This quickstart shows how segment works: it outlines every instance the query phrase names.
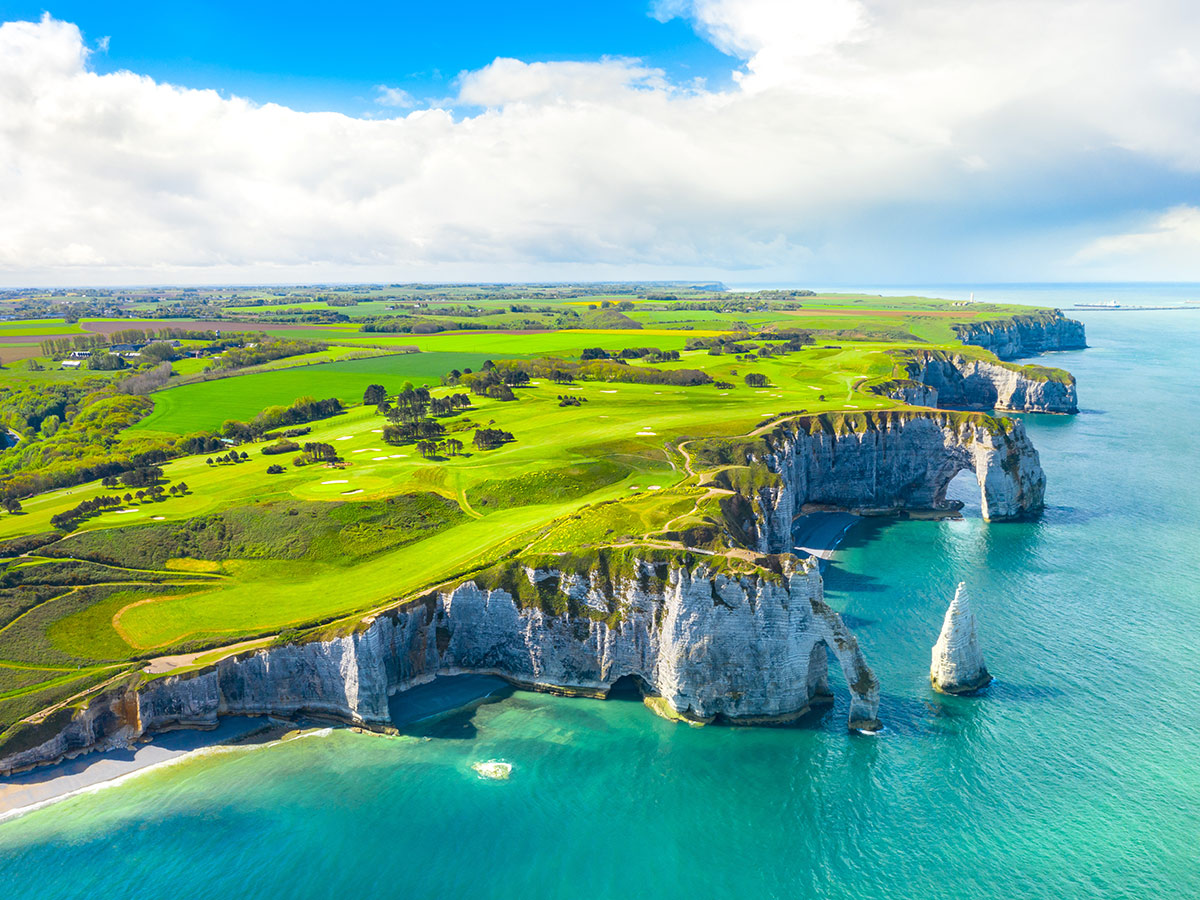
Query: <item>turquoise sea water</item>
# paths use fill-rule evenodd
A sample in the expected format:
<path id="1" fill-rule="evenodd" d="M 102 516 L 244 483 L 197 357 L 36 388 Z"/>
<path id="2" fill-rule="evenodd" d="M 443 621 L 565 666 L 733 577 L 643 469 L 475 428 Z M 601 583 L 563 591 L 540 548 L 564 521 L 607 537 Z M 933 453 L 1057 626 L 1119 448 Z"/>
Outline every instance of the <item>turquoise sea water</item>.
<path id="1" fill-rule="evenodd" d="M 200 757 L 0 824 L 0 883 L 20 898 L 282 896 L 304 898 L 358 894 L 421 898 L 825 898 L 860 897 L 1087 898 L 1200 896 L 1200 369 L 1200 312 L 1082 313 L 1093 349 L 1049 357 L 1078 375 L 1083 413 L 1076 417 L 1026 417 L 1049 479 L 1047 512 L 1035 523 L 986 525 L 979 521 L 860 524 L 826 574 L 829 598 L 854 628 L 883 684 L 885 733 L 872 737 L 845 733 L 846 701 L 801 727 L 784 729 L 689 728 L 655 719 L 638 702 L 570 700 L 520 693 L 420 726 L 397 740 L 338 731 L 266 748 Z M 976 598 L 984 649 L 997 681 L 981 698 L 946 698 L 928 689 L 929 652 L 958 580 L 967 580 Z M 514 764 L 510 781 L 482 781 L 469 765 L 492 758 Z"/>

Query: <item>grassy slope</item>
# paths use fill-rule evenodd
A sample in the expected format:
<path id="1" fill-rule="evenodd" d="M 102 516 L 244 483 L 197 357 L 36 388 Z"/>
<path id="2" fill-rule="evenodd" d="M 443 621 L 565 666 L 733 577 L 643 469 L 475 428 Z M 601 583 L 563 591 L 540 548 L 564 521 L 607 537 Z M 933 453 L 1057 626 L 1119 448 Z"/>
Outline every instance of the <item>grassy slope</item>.
<path id="1" fill-rule="evenodd" d="M 412 446 L 392 447 L 380 440 L 384 419 L 361 405 L 334 419 L 314 423 L 311 440 L 333 443 L 350 465 L 343 469 L 287 466 L 288 457 L 262 457 L 259 446 L 249 445 L 250 462 L 210 467 L 198 456 L 166 464 L 168 479 L 189 484 L 190 494 L 84 521 L 80 531 L 185 521 L 256 501 L 338 501 L 350 504 L 427 491 L 460 504 L 463 514 L 458 523 L 414 542 L 351 560 L 330 557 L 222 559 L 207 566 L 191 560 L 168 564 L 167 569 L 216 572 L 206 582 L 89 588 L 53 599 L 0 628 L 0 664 L 42 667 L 37 675 L 5 667 L 0 686 L 0 729 L 38 697 L 58 697 L 69 674 L 72 686 L 110 676 L 117 666 L 173 650 L 219 645 L 369 610 L 520 549 L 564 551 L 634 539 L 669 528 L 678 530 L 703 518 L 705 492 L 688 483 L 676 445 L 692 437 L 742 435 L 782 411 L 839 412 L 896 407 L 896 402 L 861 391 L 862 383 L 891 377 L 895 342 L 841 341 L 751 363 L 696 350 L 661 368 L 700 368 L 735 385 L 732 389 L 586 382 L 564 387 L 545 382 L 519 389 L 516 402 L 476 400 L 476 407 L 444 422 L 469 445 L 472 423 L 509 429 L 518 440 L 493 451 L 434 461 L 419 458 Z M 511 334 L 468 332 L 423 336 L 338 333 L 346 346 L 416 344 L 425 352 L 262 372 L 179 387 L 154 394 L 156 410 L 137 430 L 183 432 L 210 427 L 304 395 L 358 401 L 366 385 L 378 381 L 394 393 L 404 380 L 434 386 L 449 368 L 478 368 L 483 359 L 577 353 L 584 347 L 654 346 L 680 350 L 688 338 L 719 333 L 725 324 L 748 316 L 678 311 L 709 327 L 674 332 L 645 316 L 647 328 L 632 331 Z M 810 315 L 837 327 L 896 326 L 925 341 L 942 343 L 951 318 L 932 316 L 899 317 L 849 309 L 850 315 L 765 314 L 783 326 L 809 327 Z M 93 483 L 28 499 L 23 516 L 0 516 L 0 539 L 47 531 L 50 516 L 100 492 Z M 752 390 L 742 380 L 748 371 L 767 375 L 770 387 Z M 560 393 L 588 398 L 582 407 L 558 407 Z M 285 474 L 265 475 L 270 462 L 284 462 Z"/>

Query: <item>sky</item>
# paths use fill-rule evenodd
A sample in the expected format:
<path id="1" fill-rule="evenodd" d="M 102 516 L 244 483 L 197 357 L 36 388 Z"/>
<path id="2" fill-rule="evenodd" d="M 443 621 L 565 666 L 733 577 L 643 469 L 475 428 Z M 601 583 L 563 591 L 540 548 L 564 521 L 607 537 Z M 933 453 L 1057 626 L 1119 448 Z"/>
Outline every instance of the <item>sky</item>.
<path id="1" fill-rule="evenodd" d="M 1200 19 L 1191 3 L 1174 0 L 612 0 L 412 3 L 61 3 L 53 6 L 0 2 L 0 285 L 438 281 L 719 279 L 734 283 L 853 284 L 1048 281 L 1200 281 Z"/>

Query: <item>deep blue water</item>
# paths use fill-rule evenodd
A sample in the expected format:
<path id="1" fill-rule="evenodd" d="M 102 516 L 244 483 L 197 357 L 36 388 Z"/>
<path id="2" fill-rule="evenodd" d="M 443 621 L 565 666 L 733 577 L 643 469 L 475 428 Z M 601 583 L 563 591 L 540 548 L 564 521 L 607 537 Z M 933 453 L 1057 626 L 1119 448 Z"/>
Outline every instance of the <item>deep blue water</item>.
<path id="1" fill-rule="evenodd" d="M 885 732 L 875 737 L 847 735 L 845 701 L 802 727 L 783 729 L 695 729 L 658 720 L 636 702 L 571 700 L 519 693 L 419 726 L 397 740 L 339 731 L 270 747 L 197 758 L 0 824 L 0 882 L 21 898 L 274 896 L 325 897 L 354 893 L 420 898 L 824 898 L 859 897 L 1083 898 L 1200 896 L 1200 375 L 1200 312 L 1084 313 L 1092 349 L 1049 358 L 1078 375 L 1082 415 L 1025 418 L 1048 475 L 1048 510 L 1036 523 L 870 522 L 856 526 L 826 576 L 829 600 L 847 616 L 883 684 Z M 957 581 L 971 586 L 994 685 L 979 698 L 943 698 L 928 689 L 929 653 Z M 469 765 L 496 757 L 515 765 L 509 781 L 481 781 Z"/>

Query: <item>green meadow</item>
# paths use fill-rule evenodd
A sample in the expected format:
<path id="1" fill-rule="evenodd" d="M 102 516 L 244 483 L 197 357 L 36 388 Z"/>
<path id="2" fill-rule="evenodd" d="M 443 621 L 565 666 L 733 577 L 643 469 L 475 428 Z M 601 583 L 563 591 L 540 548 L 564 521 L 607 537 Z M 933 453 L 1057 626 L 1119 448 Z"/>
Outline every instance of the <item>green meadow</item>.
<path id="1" fill-rule="evenodd" d="M 134 499 L 81 520 L 66 531 L 51 519 L 108 490 L 96 480 L 22 498 L 20 514 L 0 514 L 0 559 L 10 558 L 0 592 L 0 730 L 15 734 L 26 717 L 161 656 L 184 653 L 211 662 L 227 645 L 346 622 L 526 550 L 579 553 L 614 544 L 682 547 L 722 519 L 716 467 L 697 471 L 687 447 L 698 438 L 743 438 L 789 416 L 857 413 L 901 407 L 868 386 L 896 375 L 895 350 L 954 346 L 954 322 L 1003 316 L 1003 308 L 962 309 L 939 300 L 840 296 L 812 298 L 812 308 L 734 312 L 638 302 L 628 315 L 642 328 L 521 332 L 453 331 L 425 335 L 364 333 L 355 325 L 271 329 L 271 333 L 327 341 L 330 350 L 282 359 L 226 377 L 202 380 L 203 360 L 176 361 L 177 377 L 149 395 L 154 409 L 111 441 L 115 449 L 158 435 L 217 433 L 227 419 L 249 421 L 262 410 L 304 397 L 340 399 L 345 412 L 313 423 L 300 441 L 330 445 L 340 461 L 295 465 L 296 452 L 266 456 L 262 441 L 239 444 L 246 460 L 223 462 L 224 449 L 163 462 L 163 486 L 187 484 L 183 494 Z M 387 419 L 362 396 L 368 385 L 381 384 L 392 399 L 408 381 L 440 399 L 467 389 L 442 382 L 452 370 L 480 372 L 487 361 L 579 361 L 583 349 L 647 348 L 682 351 L 679 361 L 652 363 L 633 358 L 620 379 L 553 383 L 544 373 L 513 389 L 513 400 L 472 394 L 470 406 L 437 419 L 462 452 L 384 441 Z M 745 345 L 740 353 L 684 349 L 689 340 L 724 337 Z M 482 451 L 471 443 L 477 429 L 509 431 L 514 439 Z M 772 333 L 812 329 L 814 340 L 795 350 Z M 682 370 L 701 371 L 710 384 L 664 383 Z M 229 306 L 229 313 L 257 313 L 260 307 Z"/>

